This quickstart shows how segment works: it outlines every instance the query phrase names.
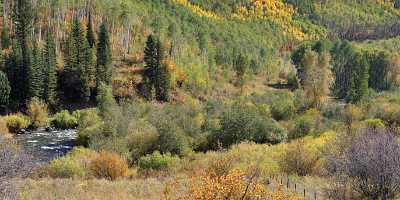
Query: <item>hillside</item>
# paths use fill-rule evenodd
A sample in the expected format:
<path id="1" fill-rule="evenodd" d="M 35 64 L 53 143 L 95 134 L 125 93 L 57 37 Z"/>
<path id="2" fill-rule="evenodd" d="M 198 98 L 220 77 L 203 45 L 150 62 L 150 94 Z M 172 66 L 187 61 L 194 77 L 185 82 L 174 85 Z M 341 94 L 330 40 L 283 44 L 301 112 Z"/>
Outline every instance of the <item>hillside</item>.
<path id="1" fill-rule="evenodd" d="M 238 200 L 375 199 L 387 200 L 400 198 L 400 30 L 400 0 L 52 0 L 1 0 L 0 20 L 0 199 L 15 200 L 68 199 L 75 200 L 98 199 Z"/>

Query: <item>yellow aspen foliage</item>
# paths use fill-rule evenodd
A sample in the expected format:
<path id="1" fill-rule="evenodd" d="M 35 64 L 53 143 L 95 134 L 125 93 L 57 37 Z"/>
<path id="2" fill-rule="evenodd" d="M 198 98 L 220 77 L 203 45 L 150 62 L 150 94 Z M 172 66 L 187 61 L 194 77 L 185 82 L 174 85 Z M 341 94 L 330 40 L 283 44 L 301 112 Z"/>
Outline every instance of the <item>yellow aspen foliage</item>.
<path id="1" fill-rule="evenodd" d="M 209 19 L 218 20 L 223 20 L 224 18 L 210 11 L 205 10 L 203 9 L 199 6 L 195 5 L 191 3 L 187 0 L 173 0 L 174 3 L 184 6 L 188 8 L 194 13 L 202 17 L 211 18 Z"/>
<path id="2" fill-rule="evenodd" d="M 272 21 L 281 26 L 285 30 L 284 34 L 293 36 L 297 40 L 301 41 L 310 39 L 315 36 L 310 36 L 302 32 L 301 28 L 296 25 L 293 20 L 293 15 L 295 14 L 295 10 L 292 6 L 285 3 L 281 0 L 252 0 L 249 6 L 243 6 L 239 7 L 234 15 L 235 18 L 242 20 L 246 20 L 263 19 Z"/>

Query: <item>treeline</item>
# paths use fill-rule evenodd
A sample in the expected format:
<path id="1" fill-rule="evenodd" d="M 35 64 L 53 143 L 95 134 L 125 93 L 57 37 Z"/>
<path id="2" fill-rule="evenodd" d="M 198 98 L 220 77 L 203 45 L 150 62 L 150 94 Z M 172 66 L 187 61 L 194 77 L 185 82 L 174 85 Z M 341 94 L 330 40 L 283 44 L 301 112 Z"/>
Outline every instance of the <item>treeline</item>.
<path id="1" fill-rule="evenodd" d="M 376 91 L 382 91 L 397 87 L 399 83 L 398 79 L 400 66 L 397 56 L 384 50 L 367 48 L 363 49 L 359 48 L 347 41 L 340 41 L 333 44 L 327 40 L 322 40 L 314 42 L 307 42 L 299 46 L 292 54 L 292 60 L 297 69 L 297 77 L 300 83 L 306 91 L 312 91 L 315 102 L 323 102 L 323 98 L 331 94 L 340 99 L 344 99 L 348 102 L 357 102 L 368 96 L 370 88 Z"/>
<path id="2" fill-rule="evenodd" d="M 2 64 L 1 69 L 7 76 L 0 75 L 2 84 L 0 89 L 3 95 L 9 93 L 9 100 L 7 95 L 3 96 L 2 104 L 5 105 L 9 102 L 13 107 L 18 108 L 24 105 L 31 99 L 35 97 L 42 99 L 54 107 L 59 100 L 76 101 L 89 101 L 91 97 L 95 97 L 98 86 L 102 83 L 110 84 L 112 75 L 110 40 L 106 23 L 101 24 L 98 33 L 98 39 L 94 39 L 94 29 L 90 20 L 88 22 L 85 28 L 81 23 L 76 16 L 72 22 L 72 27 L 67 37 L 62 46 L 63 62 L 57 60 L 56 46 L 51 24 L 47 26 L 44 41 L 41 41 L 31 35 L 32 30 L 35 26 L 34 22 L 35 16 L 32 3 L 29 0 L 13 1 L 12 18 L 12 22 L 14 27 L 12 32 L 8 34 L 8 27 L 3 25 L 2 34 Z"/>

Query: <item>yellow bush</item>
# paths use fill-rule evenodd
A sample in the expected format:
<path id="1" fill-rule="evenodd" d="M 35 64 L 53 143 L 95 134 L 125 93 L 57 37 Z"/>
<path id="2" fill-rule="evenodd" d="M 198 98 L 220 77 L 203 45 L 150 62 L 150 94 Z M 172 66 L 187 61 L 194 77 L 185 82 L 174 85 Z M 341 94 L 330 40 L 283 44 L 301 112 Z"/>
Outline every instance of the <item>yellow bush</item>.
<path id="1" fill-rule="evenodd" d="M 9 131 L 8 127 L 7 126 L 6 120 L 2 117 L 0 119 L 0 134 L 8 135 Z"/>
<path id="2" fill-rule="evenodd" d="M 43 127 L 47 126 L 49 121 L 48 118 L 48 107 L 46 103 L 39 99 L 35 97 L 33 98 L 32 98 L 28 105 L 28 115 L 31 121 L 33 128 L 36 128 Z"/>
<path id="3" fill-rule="evenodd" d="M 90 164 L 90 168 L 93 175 L 98 178 L 104 178 L 110 180 L 115 180 L 119 178 L 123 178 L 128 176 L 129 168 L 128 170 L 128 165 L 125 159 L 121 158 L 118 154 L 103 151 L 99 153 L 99 155 L 95 158 L 94 158 Z"/>
<path id="4" fill-rule="evenodd" d="M 28 128 L 30 124 L 30 122 L 29 118 L 20 113 L 16 113 L 18 114 L 10 115 L 9 115 L 4 118 L 6 122 L 6 125 L 10 133 L 16 133 L 21 130 L 24 129 Z"/>
<path id="5" fill-rule="evenodd" d="M 264 185 L 258 182 L 255 178 L 251 180 L 248 180 L 246 175 L 243 171 L 237 170 L 233 170 L 226 175 L 220 176 L 212 176 L 206 175 L 194 178 L 194 184 L 189 192 L 188 196 L 196 200 L 223 200 L 228 199 L 232 200 L 247 199 L 265 199 L 266 195 L 266 190 Z"/>

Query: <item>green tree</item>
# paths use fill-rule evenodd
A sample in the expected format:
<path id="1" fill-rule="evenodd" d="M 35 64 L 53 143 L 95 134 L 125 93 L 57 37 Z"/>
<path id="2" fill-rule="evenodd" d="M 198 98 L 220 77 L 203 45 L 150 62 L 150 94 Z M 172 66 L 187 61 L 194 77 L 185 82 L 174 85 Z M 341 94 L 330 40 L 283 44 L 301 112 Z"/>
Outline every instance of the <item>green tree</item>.
<path id="1" fill-rule="evenodd" d="M 108 31 L 107 26 L 104 22 L 100 27 L 99 35 L 99 39 L 97 47 L 97 58 L 96 79 L 96 83 L 98 87 L 102 82 L 106 84 L 111 84 L 112 78 L 112 57 L 111 52 L 109 35 Z"/>
<path id="2" fill-rule="evenodd" d="M 56 100 L 57 93 L 56 88 L 57 90 L 57 69 L 56 52 L 54 39 L 52 34 L 49 30 L 46 35 L 46 42 L 44 48 L 43 59 L 44 77 L 43 82 L 44 80 L 44 94 L 43 98 L 51 105 L 54 105 Z"/>
<path id="3" fill-rule="evenodd" d="M 249 58 L 242 53 L 239 53 L 235 58 L 234 63 L 233 61 L 233 66 L 236 73 L 237 83 L 236 83 L 243 91 L 243 89 L 245 82 L 245 76 L 248 68 L 249 62 Z"/>
<path id="4" fill-rule="evenodd" d="M 170 77 L 168 69 L 168 64 L 164 57 L 164 50 L 160 41 L 152 35 L 150 35 L 147 40 L 145 49 L 144 53 L 145 55 L 146 71 L 144 75 L 144 81 L 146 85 L 147 90 L 145 95 L 150 99 L 152 99 L 152 93 L 155 89 L 156 97 L 157 101 L 168 101 L 169 99 L 170 81 Z"/>
<path id="5" fill-rule="evenodd" d="M 0 105 L 6 105 L 8 104 L 11 88 L 7 77 L 5 73 L 1 71 L 0 72 Z"/>
<path id="6" fill-rule="evenodd" d="M 18 101 L 25 103 L 26 98 L 29 93 L 29 89 L 28 80 L 28 70 L 31 65 L 31 52 L 29 44 L 32 25 L 33 15 L 32 5 L 30 0 L 15 0 L 13 6 L 13 21 L 15 25 L 15 35 L 21 49 L 22 61 L 21 65 L 19 66 L 18 75 L 21 82 L 16 90 L 20 90 Z"/>
<path id="7" fill-rule="evenodd" d="M 145 96 L 149 99 L 153 99 L 153 85 L 155 78 L 155 71 L 154 69 L 157 64 L 156 55 L 157 57 L 157 43 L 158 43 L 157 39 L 153 35 L 149 35 L 147 39 L 146 44 L 144 51 L 145 70 L 144 77 L 144 83 L 146 88 L 146 92 Z"/>
<path id="8" fill-rule="evenodd" d="M 157 42 L 157 55 L 156 59 L 158 64 L 154 66 L 155 75 L 155 79 L 153 85 L 155 89 L 156 96 L 156 100 L 161 101 L 165 101 L 163 102 L 169 101 L 170 85 L 170 75 L 168 69 L 168 63 L 164 58 L 164 49 L 162 46 L 161 42 Z"/>
<path id="9" fill-rule="evenodd" d="M 88 43 L 88 44 L 90 48 L 93 48 L 96 42 L 95 43 L 95 39 L 94 32 L 92 22 L 92 15 L 90 11 L 88 15 L 87 32 L 86 36 Z"/>
<path id="10" fill-rule="evenodd" d="M 42 97 L 43 93 L 43 73 L 42 52 L 40 48 L 38 47 L 36 43 L 34 43 L 33 47 L 31 64 L 28 70 L 28 74 L 29 98 L 37 97 L 38 98 Z"/>
<path id="11" fill-rule="evenodd" d="M 89 100 L 91 95 L 91 89 L 94 85 L 95 71 L 93 64 L 93 54 L 92 50 L 89 46 L 87 39 L 85 37 L 84 31 L 79 21 L 76 17 L 73 21 L 72 28 L 71 32 L 67 40 L 65 50 L 64 56 L 65 62 L 64 87 L 64 93 L 67 98 L 84 98 L 85 102 Z"/>
<path id="12" fill-rule="evenodd" d="M 330 55 L 327 52 L 319 54 L 316 52 L 310 50 L 306 50 L 302 63 L 304 67 L 304 73 L 305 77 L 303 87 L 305 91 L 307 96 L 312 100 L 312 105 L 318 108 L 322 105 L 327 96 L 329 95 L 331 83 Z"/>
<path id="13" fill-rule="evenodd" d="M 10 40 L 8 27 L 7 26 L 3 26 L 2 30 L 1 31 L 1 45 L 2 49 L 8 49 L 10 45 L 11 41 Z"/>
<path id="14" fill-rule="evenodd" d="M 22 50 L 20 45 L 18 41 L 13 39 L 12 44 L 12 50 L 10 54 L 6 57 L 5 62 L 6 70 L 9 82 L 10 82 L 11 90 L 11 100 L 15 103 L 19 104 L 17 103 L 23 102 L 25 96 L 25 92 L 24 88 L 26 84 L 27 80 L 24 76 L 20 76 L 24 70 L 23 60 L 22 55 Z"/>
<path id="15" fill-rule="evenodd" d="M 349 102 L 357 102 L 367 95 L 369 86 L 368 84 L 369 78 L 369 64 L 365 55 L 361 52 L 358 52 L 354 55 L 352 63 L 350 88 L 348 91 L 346 99 Z"/>

